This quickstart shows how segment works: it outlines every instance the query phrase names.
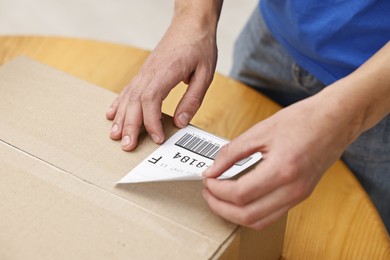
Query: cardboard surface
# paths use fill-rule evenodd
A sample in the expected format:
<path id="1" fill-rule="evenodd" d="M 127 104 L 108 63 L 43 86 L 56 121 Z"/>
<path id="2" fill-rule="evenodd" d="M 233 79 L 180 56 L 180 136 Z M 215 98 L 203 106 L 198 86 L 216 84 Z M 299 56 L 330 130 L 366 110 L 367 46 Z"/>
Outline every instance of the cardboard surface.
<path id="1" fill-rule="evenodd" d="M 133 153 L 121 151 L 120 143 L 108 138 L 111 122 L 105 119 L 105 113 L 116 94 L 26 58 L 19 58 L 0 67 L 0 172 L 1 176 L 0 189 L 0 213 L 6 220 L 0 222 L 0 258 L 11 259 L 35 258 L 40 259 L 66 258 L 93 259 L 120 259 L 124 258 L 141 259 L 184 259 L 207 259 L 220 256 L 227 251 L 243 247 L 240 228 L 211 213 L 201 195 L 202 183 L 198 181 L 192 182 L 174 182 L 114 185 L 120 178 L 158 147 L 145 134 L 141 138 L 139 146 Z M 283 219 L 271 227 L 275 235 L 270 248 L 264 248 L 264 258 L 276 259 L 281 253 L 285 223 Z M 258 243 L 269 240 L 262 232 L 258 232 L 249 242 L 245 242 L 245 248 L 262 247 Z M 167 137 L 177 131 L 169 116 L 163 120 Z"/>

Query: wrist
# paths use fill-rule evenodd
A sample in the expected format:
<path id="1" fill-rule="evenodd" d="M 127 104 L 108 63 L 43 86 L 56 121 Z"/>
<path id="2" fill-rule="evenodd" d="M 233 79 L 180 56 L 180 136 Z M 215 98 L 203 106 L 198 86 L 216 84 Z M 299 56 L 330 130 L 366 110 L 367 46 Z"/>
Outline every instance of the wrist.
<path id="1" fill-rule="evenodd" d="M 195 1 L 175 0 L 174 12 L 171 24 L 186 26 L 189 28 L 198 30 L 199 31 L 204 31 L 211 32 L 215 34 L 222 6 L 223 0 L 213 0 Z"/>
<path id="2" fill-rule="evenodd" d="M 365 131 L 366 114 L 364 102 L 361 101 L 361 96 L 354 92 L 353 85 L 354 85 L 353 80 L 347 77 L 337 81 L 324 89 L 323 91 L 319 93 L 325 101 L 322 105 L 331 116 L 334 122 L 345 135 L 347 144 L 351 143 Z"/>

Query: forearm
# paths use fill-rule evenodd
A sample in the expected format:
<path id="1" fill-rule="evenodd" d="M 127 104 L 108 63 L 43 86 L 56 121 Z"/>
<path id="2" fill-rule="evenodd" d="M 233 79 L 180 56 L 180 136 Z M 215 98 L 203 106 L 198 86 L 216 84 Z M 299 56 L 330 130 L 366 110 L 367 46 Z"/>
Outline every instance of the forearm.
<path id="1" fill-rule="evenodd" d="M 191 0 L 175 0 L 174 12 L 172 22 L 172 24 L 180 24 L 184 26 L 190 26 L 195 27 L 200 30 L 213 31 L 211 32 L 215 33 L 222 6 L 223 0 L 199 0 L 195 1 Z"/>
<path id="2" fill-rule="evenodd" d="M 389 42 L 365 63 L 350 75 L 338 81 L 331 85 L 323 91 L 322 96 L 331 99 L 331 103 L 339 112 L 342 119 L 348 122 L 350 127 L 351 141 L 362 133 L 375 125 L 390 112 L 390 42 Z"/>
<path id="3" fill-rule="evenodd" d="M 350 76 L 351 78 L 351 82 L 359 86 L 357 89 L 358 94 L 363 106 L 364 117 L 362 123 L 362 132 L 370 128 L 376 124 L 390 112 L 390 41 L 385 46 Z"/>

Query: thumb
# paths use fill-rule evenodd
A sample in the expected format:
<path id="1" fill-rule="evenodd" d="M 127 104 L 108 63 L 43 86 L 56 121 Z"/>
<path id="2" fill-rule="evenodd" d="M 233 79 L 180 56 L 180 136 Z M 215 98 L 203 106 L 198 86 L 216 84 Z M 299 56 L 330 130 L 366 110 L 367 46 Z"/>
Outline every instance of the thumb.
<path id="1" fill-rule="evenodd" d="M 232 146 L 232 143 L 227 143 L 229 144 L 224 145 L 219 151 L 215 159 L 213 164 L 205 171 L 203 173 L 203 177 L 208 178 L 216 178 L 221 175 L 238 161 L 241 157 L 239 153 L 236 152 Z"/>
<path id="2" fill-rule="evenodd" d="M 205 80 L 205 77 L 199 75 L 203 73 L 194 73 L 191 78 L 187 89 L 180 101 L 177 107 L 175 112 L 174 119 L 175 125 L 181 128 L 187 126 L 200 107 L 202 103 L 207 90 L 212 80 Z"/>
<path id="3" fill-rule="evenodd" d="M 231 142 L 223 146 L 218 153 L 215 159 L 213 164 L 203 173 L 203 177 L 208 178 L 215 178 L 221 175 L 236 163 L 241 160 L 251 155 L 257 151 L 256 147 L 245 134 L 240 136 Z"/>

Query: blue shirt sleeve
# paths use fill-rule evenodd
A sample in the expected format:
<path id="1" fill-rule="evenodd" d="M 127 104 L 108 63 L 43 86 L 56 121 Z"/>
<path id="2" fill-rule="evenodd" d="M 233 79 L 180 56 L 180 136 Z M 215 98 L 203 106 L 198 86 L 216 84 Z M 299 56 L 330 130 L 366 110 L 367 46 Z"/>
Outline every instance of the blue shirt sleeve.
<path id="1" fill-rule="evenodd" d="M 274 36 L 299 64 L 325 84 L 330 84 L 339 79 L 348 75 L 361 65 L 390 40 L 390 0 L 366 0 L 362 1 L 334 0 L 308 0 L 304 1 L 296 0 L 260 0 L 260 7 L 265 21 L 269 29 Z"/>

